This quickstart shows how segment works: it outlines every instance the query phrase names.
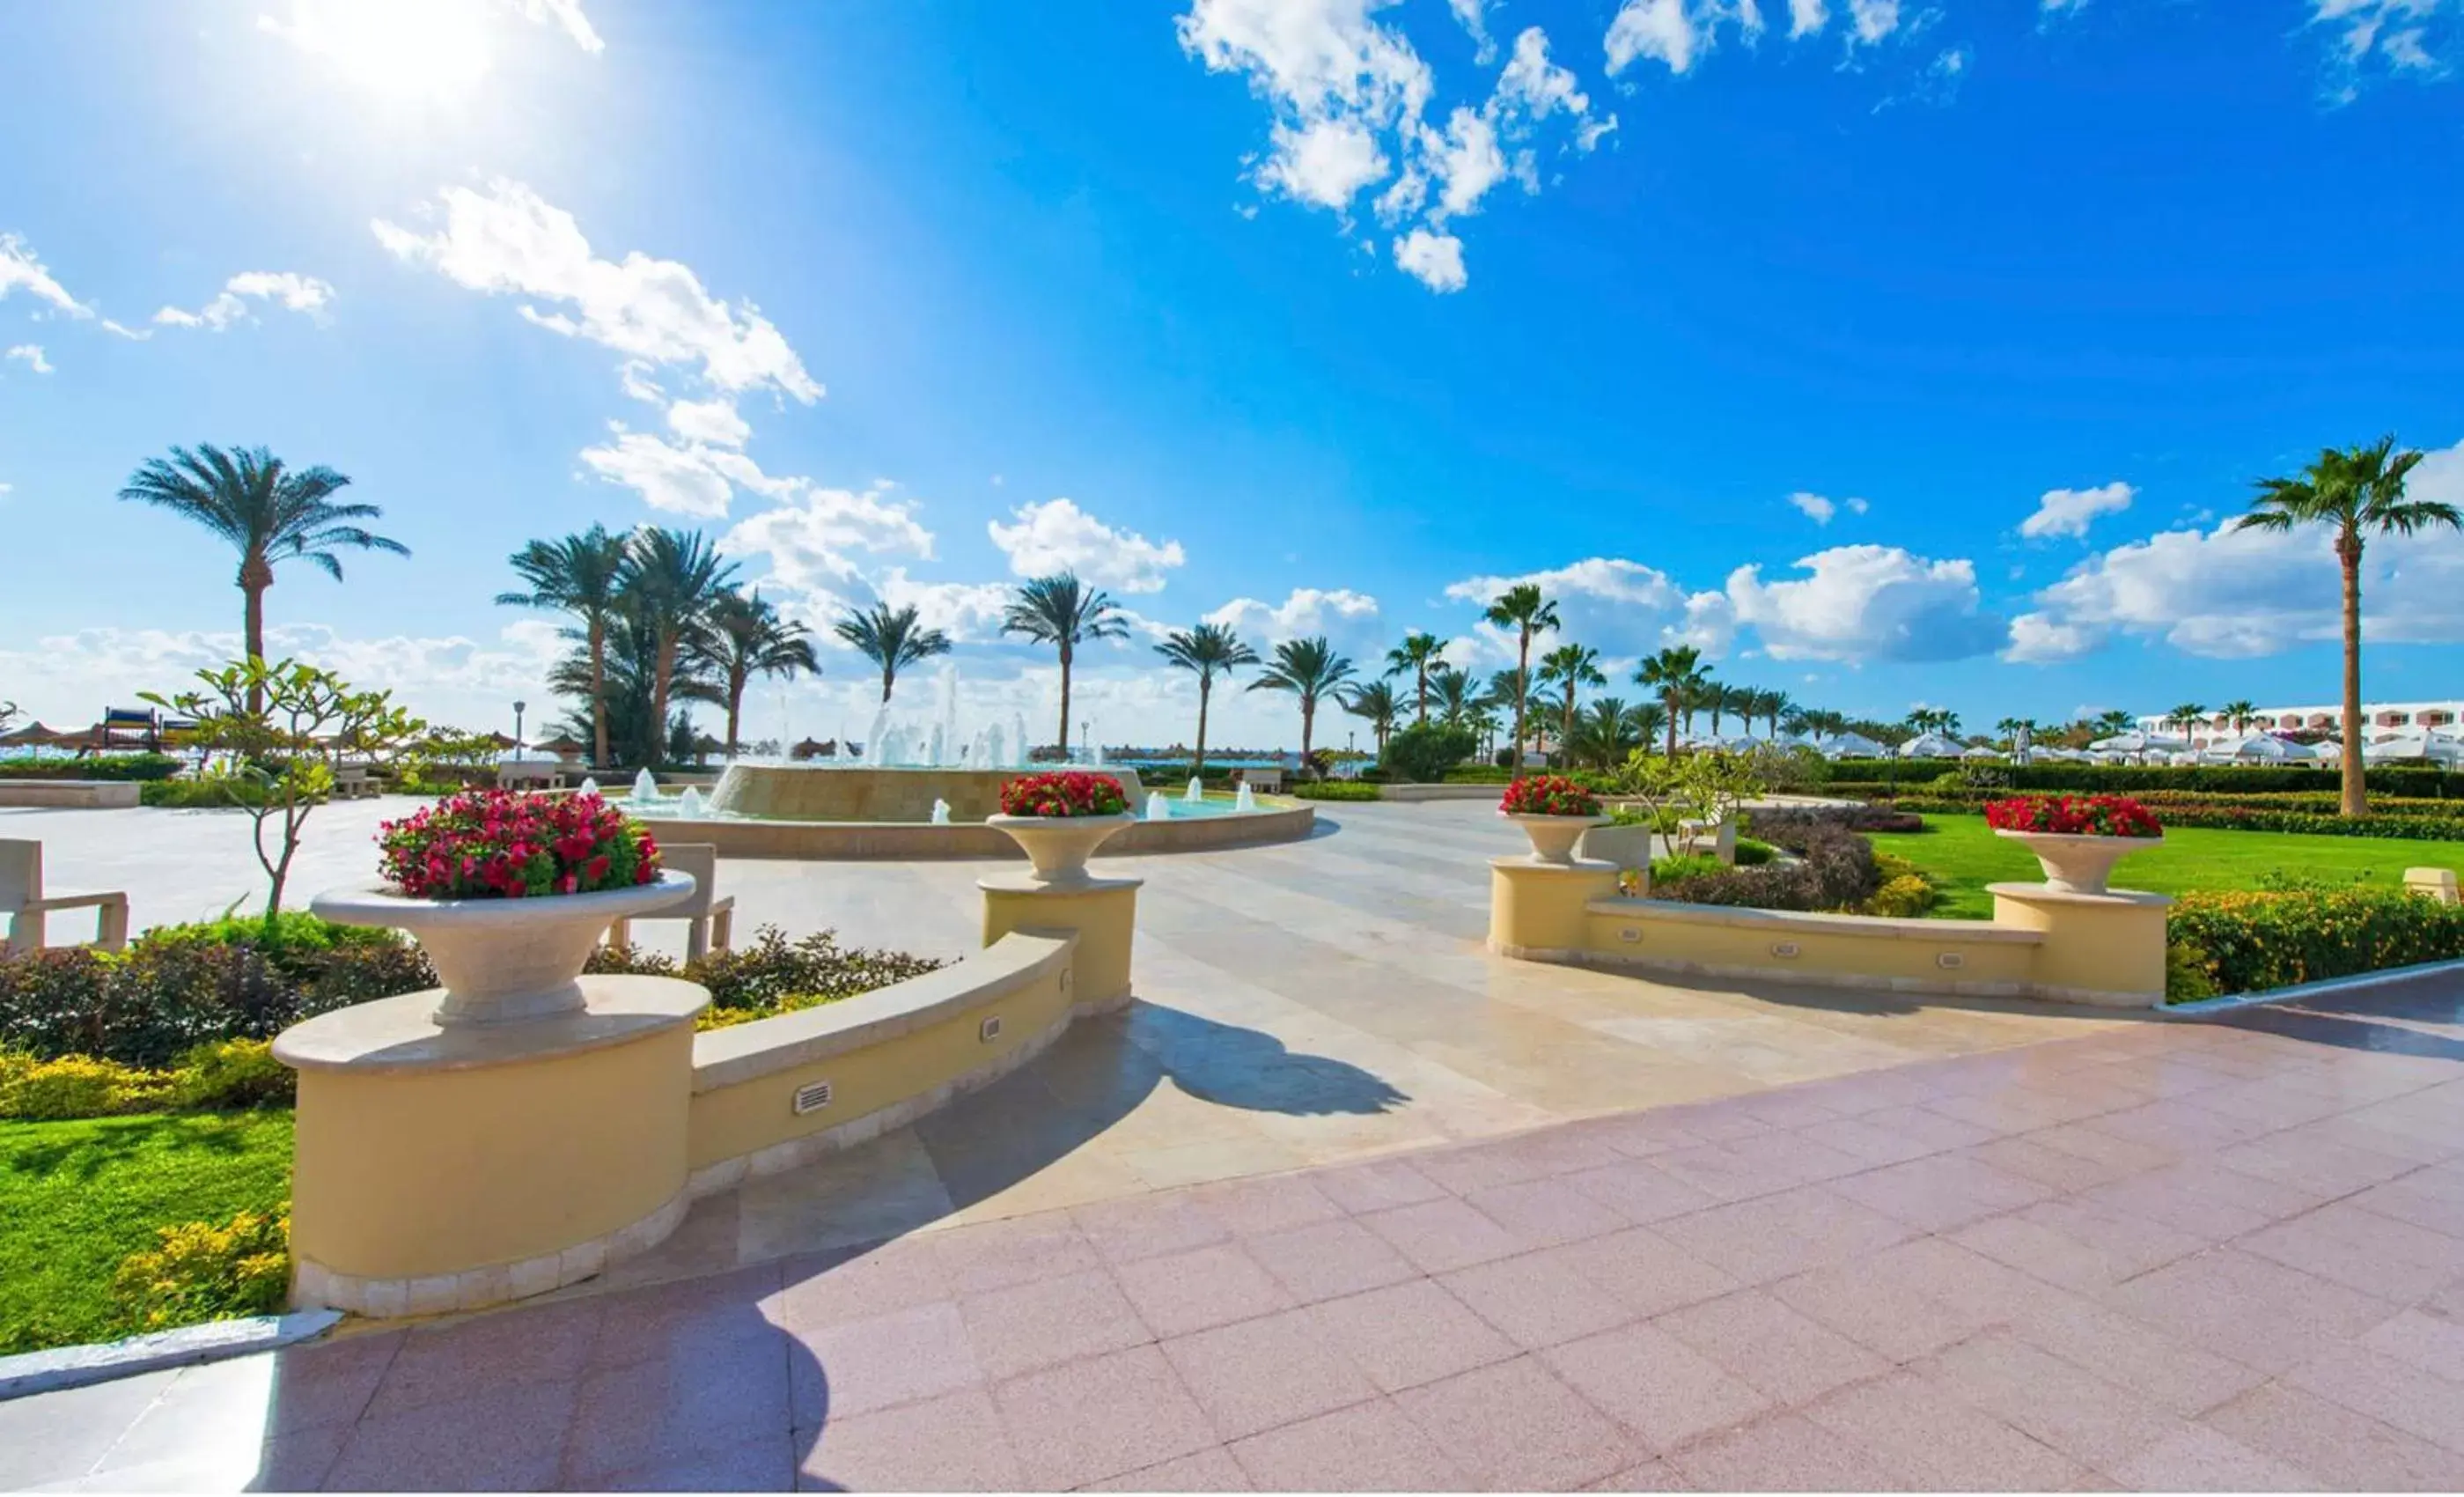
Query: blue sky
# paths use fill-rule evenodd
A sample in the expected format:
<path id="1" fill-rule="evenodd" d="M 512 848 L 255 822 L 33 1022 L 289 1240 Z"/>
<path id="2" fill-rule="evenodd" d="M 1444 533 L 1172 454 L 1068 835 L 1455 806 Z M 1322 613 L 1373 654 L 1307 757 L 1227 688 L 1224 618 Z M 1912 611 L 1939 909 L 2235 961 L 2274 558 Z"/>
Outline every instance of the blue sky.
<path id="1" fill-rule="evenodd" d="M 131 469 L 175 443 L 250 443 L 345 471 L 414 558 L 349 558 L 347 587 L 295 566 L 269 598 L 277 642 L 398 690 L 429 715 L 478 726 L 541 698 L 554 625 L 490 605 L 513 549 L 596 521 L 705 526 L 789 609 L 822 625 L 849 603 L 913 602 L 958 635 L 970 703 L 1041 722 L 1054 689 L 1048 661 L 993 633 L 1000 590 L 1017 576 L 1074 563 L 1155 628 L 1221 617 L 1258 642 L 1322 630 L 1363 658 L 1425 627 L 1485 669 L 1505 656 L 1474 622 L 1496 580 L 1537 576 L 1561 600 L 1569 634 L 1622 662 L 1672 639 L 1703 644 L 1723 675 L 1859 715 L 1947 704 L 1975 723 L 2098 707 L 2333 696 L 2335 576 L 2322 541 L 2220 535 L 2255 477 L 2389 429 L 2431 453 L 2415 491 L 2464 499 L 2464 310 L 2453 269 L 2464 228 L 2464 0 L 1227 0 L 682 5 L 625 0 L 135 0 L 0 11 L 0 695 L 65 723 L 235 649 L 231 560 L 176 519 L 112 497 Z M 2373 696 L 2452 695 L 2464 626 L 2464 540 L 2382 546 L 2371 568 Z M 1088 659 L 1085 715 L 1111 741 L 1185 737 L 1194 693 L 1152 665 L 1147 634 Z M 756 693 L 754 733 L 861 731 L 866 670 L 833 648 L 823 680 Z M 1218 739 L 1293 742 L 1296 715 L 1265 693 L 1220 707 Z"/>

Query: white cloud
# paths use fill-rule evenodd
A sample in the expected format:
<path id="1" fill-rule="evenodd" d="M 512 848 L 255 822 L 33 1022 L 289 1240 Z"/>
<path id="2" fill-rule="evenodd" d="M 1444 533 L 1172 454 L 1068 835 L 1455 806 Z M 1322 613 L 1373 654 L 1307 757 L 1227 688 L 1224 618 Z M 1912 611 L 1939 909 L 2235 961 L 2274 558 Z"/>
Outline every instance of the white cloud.
<path id="1" fill-rule="evenodd" d="M 1683 75 L 1690 70 L 1699 55 L 1711 49 L 1723 25 L 1733 25 L 1749 42 L 1759 36 L 1764 25 L 1756 0 L 1624 0 L 1604 39 L 1608 72 L 1615 77 L 1639 58 L 1653 58 L 1665 64 L 1672 73 Z"/>
<path id="2" fill-rule="evenodd" d="M 533 20 L 551 19 L 584 52 L 595 55 L 604 52 L 605 44 L 583 12 L 580 0 L 518 0 L 522 10 Z"/>
<path id="3" fill-rule="evenodd" d="M 1278 122 L 1273 128 L 1274 150 L 1260 170 L 1260 183 L 1311 205 L 1345 212 L 1362 188 L 1383 179 L 1392 167 L 1372 131 L 1350 120 L 1321 120 L 1295 129 Z"/>
<path id="4" fill-rule="evenodd" d="M 10 346 L 6 352 L 6 359 L 25 363 L 30 370 L 36 374 L 49 374 L 55 372 L 55 366 L 48 362 L 42 349 L 38 344 L 26 343 Z"/>
<path id="5" fill-rule="evenodd" d="M 1733 624 L 1754 629 L 1768 654 L 1782 660 L 1807 659 L 1850 662 L 1961 659 L 1997 648 L 2007 640 L 2007 625 L 1983 611 L 1972 562 L 1963 559 L 1931 561 L 1894 546 L 1865 544 L 1835 547 L 1794 561 L 1806 577 L 1766 583 L 1757 564 L 1739 567 L 1728 577 L 1725 596 Z"/>
<path id="6" fill-rule="evenodd" d="M 1827 525 L 1841 511 L 1859 515 L 1866 514 L 1869 507 L 1865 499 L 1854 496 L 1836 501 L 1817 494 L 1800 491 L 1788 495 L 1787 502 L 1818 525 Z"/>
<path id="7" fill-rule="evenodd" d="M 1789 0 L 1791 19 L 1791 36 L 1796 38 L 1817 33 L 1827 25 L 1828 13 L 1825 0 Z"/>
<path id="8" fill-rule="evenodd" d="M 500 33 L 496 17 L 508 14 L 555 27 L 585 54 L 600 55 L 605 45 L 577 0 L 291 0 L 287 19 L 260 12 L 257 28 L 317 59 L 320 69 L 356 91 L 450 100 L 466 92 L 493 70 Z"/>
<path id="9" fill-rule="evenodd" d="M 734 487 L 714 461 L 718 454 L 701 443 L 672 444 L 656 435 L 627 430 L 620 423 L 610 423 L 615 440 L 606 445 L 583 450 L 579 458 L 604 481 L 633 489 L 653 508 L 698 517 L 721 517 L 729 513 Z"/>
<path id="10" fill-rule="evenodd" d="M 1396 263 L 1437 293 L 1460 292 L 1468 282 L 1463 262 L 1462 241 L 1452 234 L 1433 232 L 1426 229 L 1417 228 L 1393 241 Z"/>
<path id="11" fill-rule="evenodd" d="M 91 308 L 76 300 L 49 272 L 24 238 L 16 233 L 0 233 L 0 299 L 5 299 L 12 291 L 23 288 L 32 296 L 75 318 L 87 319 L 94 315 Z"/>
<path id="12" fill-rule="evenodd" d="M 335 671 L 356 687 L 392 689 L 397 703 L 432 721 L 470 727 L 493 726 L 508 715 L 508 702 L 517 698 L 544 702 L 547 669 L 569 649 L 552 619 L 524 617 L 508 624 L 489 642 L 462 635 L 357 637 L 321 624 L 276 625 L 268 630 L 268 654 L 301 658 Z M 20 651 L 0 650 L 0 677 L 29 715 L 59 727 L 82 728 L 94 720 L 103 703 L 132 701 L 139 691 L 180 691 L 194 686 L 196 670 L 228 664 L 242 649 L 238 629 L 176 631 L 105 627 L 40 636 Z"/>
<path id="13" fill-rule="evenodd" d="M 678 400 L 669 407 L 666 416 L 671 429 L 689 440 L 727 447 L 742 447 L 751 435 L 751 427 L 737 412 L 732 400 L 721 398 L 704 402 Z"/>
<path id="14" fill-rule="evenodd" d="M 2458 8 L 2446 0 L 2310 0 L 2309 25 L 2333 32 L 2333 96 L 2341 101 L 2355 96 L 2361 73 L 2376 63 L 2399 74 L 2434 75 L 2444 72 L 2444 63 L 2431 45 L 2452 40 Z"/>
<path id="15" fill-rule="evenodd" d="M 738 522 L 719 539 L 719 548 L 728 554 L 765 561 L 779 585 L 813 598 L 870 598 L 872 585 L 863 573 L 855 553 L 931 559 L 935 539 L 916 518 L 914 503 L 895 495 L 888 481 L 878 481 L 862 491 L 804 486 L 777 506 Z"/>
<path id="16" fill-rule="evenodd" d="M 1449 0 L 1449 7 L 1456 19 L 1475 45 L 1477 61 L 1484 65 L 1493 60 L 1495 50 L 1494 42 L 1487 29 L 1485 11 L 1488 0 Z"/>
<path id="17" fill-rule="evenodd" d="M 2049 628 L 2058 626 L 2074 654 L 2120 634 L 2159 639 L 2187 653 L 2215 659 L 2271 655 L 2301 644 L 2341 640 L 2341 583 L 2330 534 L 2320 526 L 2288 533 L 2239 530 L 2229 519 L 2211 530 L 2167 531 L 2105 551 L 2035 596 Z M 2379 643 L 2464 643 L 2464 538 L 2450 532 L 2428 532 L 2412 537 L 2372 537 L 2365 549 L 2363 591 L 2365 638 Z M 2464 445 L 2431 453 L 2411 476 L 2411 496 L 2464 504 Z"/>
<path id="18" fill-rule="evenodd" d="M 220 294 L 194 313 L 167 305 L 154 315 L 153 321 L 160 325 L 222 331 L 251 315 L 250 300 L 264 301 L 306 316 L 321 324 L 335 297 L 334 287 L 321 279 L 290 272 L 243 272 L 229 278 Z"/>
<path id="19" fill-rule="evenodd" d="M 1325 634 L 1336 648 L 1368 668 L 1382 637 L 1379 604 L 1375 597 L 1351 590 L 1297 587 L 1279 605 L 1240 597 L 1206 614 L 1203 621 L 1232 627 L 1263 655 L 1275 642 Z"/>
<path id="20" fill-rule="evenodd" d="M 1512 575 L 1478 575 L 1451 583 L 1442 596 L 1483 610 L 1507 588 L 1529 583 L 1557 604 L 1562 639 L 1594 647 L 1612 658 L 1633 657 L 1668 644 L 1694 643 L 1718 653 L 1727 648 L 1724 628 L 1705 628 L 1684 589 L 1661 571 L 1632 560 L 1592 557 L 1559 567 Z M 1513 664 L 1515 636 L 1477 622 L 1462 639 L 1464 647 L 1455 653 L 1456 664 L 1485 670 Z"/>
<path id="21" fill-rule="evenodd" d="M 2046 612 L 2026 612 L 2012 619 L 2010 641 L 2001 657 L 2014 663 L 2043 664 L 2063 661 L 2082 655 L 2103 643 L 2101 631 L 2077 623 L 2062 621 Z M 2073 715 L 2093 715 L 2083 712 Z"/>
<path id="22" fill-rule="evenodd" d="M 583 338 L 645 364 L 693 366 L 712 386 L 730 393 L 768 387 L 809 405 L 825 393 L 781 334 L 749 302 L 732 303 L 710 296 L 690 266 L 631 252 L 620 262 L 596 257 L 573 215 L 549 204 L 525 185 L 499 179 L 484 193 L 453 186 L 441 190 L 444 228 L 425 236 L 381 218 L 370 227 L 384 247 L 409 263 L 424 264 L 473 291 L 535 297 L 563 310 L 544 311 L 527 302 L 518 309 L 527 319 L 565 336 Z"/>
<path id="23" fill-rule="evenodd" d="M 1900 28 L 1902 17 L 1900 0 L 1848 0 L 1856 41 L 1869 45 L 1881 42 Z"/>
<path id="24" fill-rule="evenodd" d="M 1459 290 L 1465 282 L 1462 242 L 1444 231 L 1448 218 L 1473 213 L 1497 182 L 1511 174 L 1533 192 L 1542 185 L 1535 133 L 1551 116 L 1567 116 L 1573 148 L 1588 152 L 1617 121 L 1592 117 L 1589 99 L 1571 72 L 1549 61 L 1545 32 L 1525 29 L 1488 100 L 1451 107 L 1442 129 L 1428 122 L 1436 77 L 1403 32 L 1376 18 L 1395 0 L 1191 0 L 1176 25 L 1183 50 L 1212 71 L 1240 74 L 1270 109 L 1269 148 L 1250 172 L 1262 191 L 1336 213 L 1350 234 L 1353 208 L 1362 194 L 1386 182 L 1374 200 L 1380 224 L 1409 230 L 1395 239 L 1397 263 L 1436 292 Z M 1487 62 L 1493 58 L 1484 0 L 1454 0 L 1453 9 Z"/>
<path id="25" fill-rule="evenodd" d="M 2083 538 L 2097 516 L 2119 513 L 2130 508 L 2136 491 L 2126 482 L 2116 481 L 2084 490 L 2056 489 L 2041 495 L 2036 510 L 2021 522 L 2018 534 L 2029 539 L 2041 539 L 2058 537 Z"/>
<path id="26" fill-rule="evenodd" d="M 1068 571 L 1096 585 L 1131 594 L 1157 592 L 1165 585 L 1167 572 L 1185 563 L 1185 553 L 1178 541 L 1152 542 L 1142 535 L 1107 526 L 1067 497 L 1019 506 L 1013 513 L 1013 524 L 991 521 L 986 528 L 993 543 L 1007 555 L 1013 575 L 1030 578 Z"/>

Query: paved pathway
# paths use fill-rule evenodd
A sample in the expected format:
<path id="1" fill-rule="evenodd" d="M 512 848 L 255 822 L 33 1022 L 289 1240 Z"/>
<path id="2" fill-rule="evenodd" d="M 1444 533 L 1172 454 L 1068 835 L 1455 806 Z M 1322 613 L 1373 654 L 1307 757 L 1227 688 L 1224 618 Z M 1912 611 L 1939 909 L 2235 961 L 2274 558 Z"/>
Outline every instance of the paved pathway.
<path id="1" fill-rule="evenodd" d="M 0 1405 L 0 1481 L 130 1488 L 275 1487 L 1120 1488 L 2407 1488 L 2464 1487 L 2464 1023 L 2455 987 L 2415 983 L 2332 1007 L 2246 1010 L 2229 1022 L 2150 1022 L 2003 1053 L 1930 1061 L 1705 1103 L 1610 1115 L 1359 1163 L 1141 1195 L 773 1261 L 731 1271 Z"/>

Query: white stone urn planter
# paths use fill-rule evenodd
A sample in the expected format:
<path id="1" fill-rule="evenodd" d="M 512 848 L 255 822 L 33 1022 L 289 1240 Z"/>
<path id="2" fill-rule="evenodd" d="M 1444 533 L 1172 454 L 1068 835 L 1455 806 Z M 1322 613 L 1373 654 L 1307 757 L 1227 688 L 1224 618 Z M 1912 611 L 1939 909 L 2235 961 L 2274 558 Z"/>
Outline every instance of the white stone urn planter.
<path id="1" fill-rule="evenodd" d="M 506 1024 L 581 1012 L 585 1004 L 580 980 L 584 964 L 613 920 L 651 914 L 692 895 L 696 884 L 690 874 L 666 870 L 651 883 L 588 893 L 514 898 L 429 899 L 409 897 L 382 883 L 319 892 L 310 903 L 313 914 L 339 924 L 402 929 L 410 933 L 429 955 L 445 989 L 433 1022 L 446 1026 Z"/>
<path id="2" fill-rule="evenodd" d="M 2135 837 L 1999 829 L 1995 834 L 2020 843 L 2039 860 L 2048 889 L 2080 894 L 2104 894 L 2113 866 L 2123 857 L 2163 846 L 2164 837 Z"/>
<path id="3" fill-rule="evenodd" d="M 1025 852 L 1033 867 L 1033 878 L 1049 885 L 1087 883 L 1086 863 L 1098 847 L 1113 834 L 1135 823 L 1136 817 L 1125 812 L 1114 815 L 1048 817 L 994 814 L 985 823 L 1006 833 Z"/>
<path id="4" fill-rule="evenodd" d="M 1533 863 L 1569 867 L 1573 863 L 1574 850 L 1587 831 L 1595 826 L 1609 825 L 1611 819 L 1604 816 L 1530 815 L 1500 812 L 1522 828 L 1531 844 Z"/>

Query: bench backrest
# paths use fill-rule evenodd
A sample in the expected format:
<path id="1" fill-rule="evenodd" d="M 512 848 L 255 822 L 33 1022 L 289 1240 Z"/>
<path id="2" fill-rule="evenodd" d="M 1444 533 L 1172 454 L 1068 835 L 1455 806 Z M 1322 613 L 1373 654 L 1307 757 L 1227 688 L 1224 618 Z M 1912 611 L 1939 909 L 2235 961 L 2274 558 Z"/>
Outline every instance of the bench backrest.
<path id="1" fill-rule="evenodd" d="M 681 844 L 660 843 L 660 852 L 664 866 L 675 871 L 691 875 L 696 882 L 692 895 L 653 913 L 652 918 L 691 917 L 707 914 L 715 896 L 716 847 L 713 844 Z"/>
<path id="2" fill-rule="evenodd" d="M 42 860 L 42 843 L 34 840 L 0 840 L 0 912 L 13 911 L 43 897 Z"/>

